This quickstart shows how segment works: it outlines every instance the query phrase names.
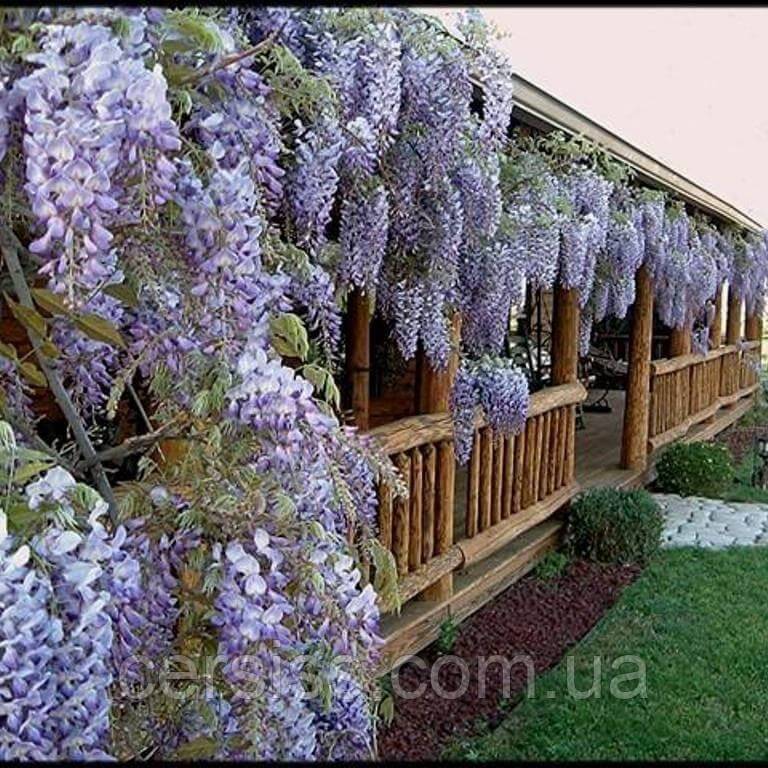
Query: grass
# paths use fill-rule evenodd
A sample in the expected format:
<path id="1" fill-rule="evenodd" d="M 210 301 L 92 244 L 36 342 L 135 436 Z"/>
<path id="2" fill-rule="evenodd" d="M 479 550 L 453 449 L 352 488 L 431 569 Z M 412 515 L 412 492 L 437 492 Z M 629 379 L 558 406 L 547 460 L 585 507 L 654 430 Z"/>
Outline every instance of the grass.
<path id="1" fill-rule="evenodd" d="M 768 548 L 734 548 L 718 552 L 689 549 L 669 550 L 659 555 L 590 634 L 573 651 L 573 685 L 577 691 L 587 691 L 593 682 L 593 659 L 599 655 L 602 665 L 602 695 L 578 700 L 569 694 L 566 658 L 535 681 L 535 697 L 523 700 L 494 731 L 453 747 L 444 757 L 478 760 L 763 760 L 768 754 L 768 613 L 763 602 L 768 581 Z M 646 696 L 619 699 L 609 693 L 610 681 L 637 668 L 632 665 L 611 669 L 611 661 L 628 653 L 642 658 L 646 668 Z M 633 691 L 637 680 L 622 683 L 618 690 Z"/>

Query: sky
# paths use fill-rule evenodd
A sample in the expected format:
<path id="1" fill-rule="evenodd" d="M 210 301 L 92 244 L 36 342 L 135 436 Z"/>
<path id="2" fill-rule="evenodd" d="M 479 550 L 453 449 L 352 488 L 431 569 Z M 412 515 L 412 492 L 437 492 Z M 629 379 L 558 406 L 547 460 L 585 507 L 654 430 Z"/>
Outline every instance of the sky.
<path id="1" fill-rule="evenodd" d="M 507 54 L 515 72 L 564 102 L 768 227 L 768 101 L 765 82 L 768 75 L 768 8 L 624 8 L 492 7 L 476 6 L 507 35 L 495 44 Z M 437 16 L 451 27 L 460 7 L 434 7 L 418 9 Z"/>

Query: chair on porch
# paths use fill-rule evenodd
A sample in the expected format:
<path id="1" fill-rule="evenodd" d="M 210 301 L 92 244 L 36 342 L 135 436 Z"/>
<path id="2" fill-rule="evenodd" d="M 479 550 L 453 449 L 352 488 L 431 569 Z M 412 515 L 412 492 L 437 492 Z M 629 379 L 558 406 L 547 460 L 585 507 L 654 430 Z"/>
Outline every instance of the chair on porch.
<path id="1" fill-rule="evenodd" d="M 580 377 L 586 389 L 590 392 L 602 391 L 595 399 L 588 398 L 582 406 L 584 411 L 610 413 L 611 408 L 607 398 L 609 391 L 616 389 L 626 389 L 626 382 L 628 371 L 628 365 L 626 361 L 616 359 L 608 348 L 591 344 L 588 353 L 580 362 L 580 367 L 585 371 Z"/>

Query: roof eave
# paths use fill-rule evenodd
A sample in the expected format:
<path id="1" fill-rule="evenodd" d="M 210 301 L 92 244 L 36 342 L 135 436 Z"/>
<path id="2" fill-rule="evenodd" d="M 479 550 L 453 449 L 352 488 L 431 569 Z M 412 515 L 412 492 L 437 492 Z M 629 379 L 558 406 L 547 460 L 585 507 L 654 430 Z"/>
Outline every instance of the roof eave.
<path id="1" fill-rule="evenodd" d="M 573 135 L 582 135 L 604 148 L 609 153 L 635 170 L 640 180 L 654 186 L 673 191 L 681 198 L 709 214 L 752 231 L 761 231 L 762 225 L 733 206 L 652 157 L 520 76 L 513 75 L 513 95 L 517 111 L 549 126 Z"/>

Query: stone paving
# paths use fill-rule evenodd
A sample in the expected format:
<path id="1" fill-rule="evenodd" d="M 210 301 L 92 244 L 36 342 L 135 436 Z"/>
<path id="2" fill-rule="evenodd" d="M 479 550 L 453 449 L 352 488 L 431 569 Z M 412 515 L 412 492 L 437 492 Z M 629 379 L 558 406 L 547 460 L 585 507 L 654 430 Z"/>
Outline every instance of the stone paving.
<path id="1" fill-rule="evenodd" d="M 726 502 L 722 500 L 699 497 L 683 497 L 673 494 L 652 494 L 662 509 L 666 521 L 662 536 L 662 547 L 693 546 L 718 549 L 733 545 L 768 545 L 768 504 Z"/>

